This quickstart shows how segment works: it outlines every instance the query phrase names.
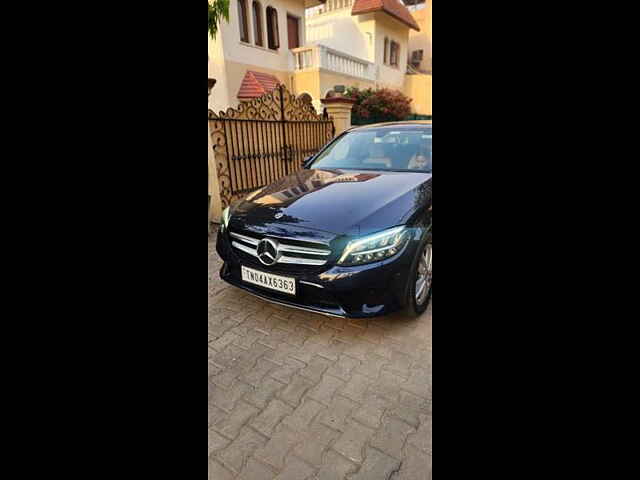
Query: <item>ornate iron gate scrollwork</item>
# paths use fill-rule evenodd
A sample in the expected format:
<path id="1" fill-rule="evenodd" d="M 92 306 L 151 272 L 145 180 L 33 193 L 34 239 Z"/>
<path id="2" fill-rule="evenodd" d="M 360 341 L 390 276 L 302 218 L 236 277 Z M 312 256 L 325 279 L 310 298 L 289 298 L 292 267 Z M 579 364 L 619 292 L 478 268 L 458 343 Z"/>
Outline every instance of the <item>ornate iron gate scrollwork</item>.
<path id="1" fill-rule="evenodd" d="M 224 208 L 247 194 L 284 176 L 299 170 L 303 159 L 315 153 L 334 137 L 335 129 L 332 121 L 322 114 L 317 114 L 312 105 L 290 93 L 282 84 L 272 92 L 248 102 L 243 102 L 236 109 L 231 108 L 217 114 L 209 109 L 209 120 L 222 206 Z"/>

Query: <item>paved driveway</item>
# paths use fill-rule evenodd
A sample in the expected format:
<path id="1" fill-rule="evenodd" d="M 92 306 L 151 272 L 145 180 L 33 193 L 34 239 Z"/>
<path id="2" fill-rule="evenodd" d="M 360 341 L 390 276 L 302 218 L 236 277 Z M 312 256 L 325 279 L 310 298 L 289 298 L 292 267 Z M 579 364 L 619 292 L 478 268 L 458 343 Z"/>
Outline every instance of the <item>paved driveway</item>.
<path id="1" fill-rule="evenodd" d="M 400 314 L 368 320 L 347 320 L 312 314 L 270 304 L 223 283 L 218 276 L 221 263 L 211 239 L 209 243 L 208 321 L 208 480 L 248 479 L 253 480 L 349 480 L 404 479 L 431 480 L 432 350 L 432 324 L 431 307 L 419 319 L 410 319 Z"/>

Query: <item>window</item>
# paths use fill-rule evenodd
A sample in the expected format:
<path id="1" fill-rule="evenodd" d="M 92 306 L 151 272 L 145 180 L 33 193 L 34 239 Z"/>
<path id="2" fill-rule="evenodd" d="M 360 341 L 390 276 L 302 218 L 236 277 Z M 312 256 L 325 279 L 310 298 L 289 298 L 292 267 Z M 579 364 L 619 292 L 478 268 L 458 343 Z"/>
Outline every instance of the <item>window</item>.
<path id="1" fill-rule="evenodd" d="M 432 134 L 430 126 L 408 126 L 406 127 L 383 127 L 349 132 L 333 143 L 315 158 L 311 168 L 369 170 L 391 170 L 432 172 Z"/>
<path id="2" fill-rule="evenodd" d="M 384 40 L 384 56 L 383 63 L 386 64 L 388 63 L 388 59 L 389 57 L 388 53 L 389 47 L 389 41 L 387 37 L 385 37 Z"/>
<path id="3" fill-rule="evenodd" d="M 255 44 L 259 46 L 263 46 L 262 21 L 262 9 L 260 4 L 258 1 L 254 1 L 252 5 L 253 13 L 254 35 L 254 40 Z"/>
<path id="4" fill-rule="evenodd" d="M 275 50 L 279 48 L 279 33 L 278 26 L 277 11 L 273 7 L 269 7 L 266 9 L 267 29 L 267 39 L 269 48 Z"/>
<path id="5" fill-rule="evenodd" d="M 249 37 L 247 17 L 246 0 L 238 0 L 239 29 L 240 31 L 240 40 L 244 42 L 249 42 Z"/>
<path id="6" fill-rule="evenodd" d="M 300 46 L 299 37 L 299 19 L 290 15 L 287 15 L 287 23 L 288 45 L 289 49 L 297 48 Z"/>
<path id="7" fill-rule="evenodd" d="M 400 46 L 397 42 L 391 41 L 390 48 L 390 62 L 389 62 L 391 66 L 398 66 L 399 62 L 400 50 Z"/>

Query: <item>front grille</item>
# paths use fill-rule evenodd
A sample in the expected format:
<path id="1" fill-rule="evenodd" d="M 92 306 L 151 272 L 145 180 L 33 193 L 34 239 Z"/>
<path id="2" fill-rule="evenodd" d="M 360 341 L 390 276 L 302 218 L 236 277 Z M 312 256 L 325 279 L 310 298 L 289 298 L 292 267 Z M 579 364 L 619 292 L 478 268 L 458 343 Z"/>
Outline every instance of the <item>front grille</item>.
<path id="1" fill-rule="evenodd" d="M 256 262 L 263 267 L 266 266 L 258 259 L 257 252 L 258 244 L 265 238 L 269 238 L 277 243 L 277 262 L 269 267 L 276 270 L 284 266 L 284 270 L 289 271 L 293 268 L 300 267 L 304 269 L 308 267 L 319 267 L 326 264 L 332 252 L 326 244 L 301 240 L 291 239 L 286 239 L 270 236 L 265 236 L 259 237 L 254 234 L 241 233 L 229 231 L 232 240 L 231 244 L 238 255 L 242 258 L 250 257 L 252 264 Z"/>

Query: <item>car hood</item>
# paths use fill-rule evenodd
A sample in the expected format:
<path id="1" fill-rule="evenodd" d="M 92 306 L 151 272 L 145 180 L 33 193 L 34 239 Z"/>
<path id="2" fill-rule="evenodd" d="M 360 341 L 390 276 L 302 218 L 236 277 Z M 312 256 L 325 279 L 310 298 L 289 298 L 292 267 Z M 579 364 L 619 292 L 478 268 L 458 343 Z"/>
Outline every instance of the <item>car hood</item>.
<path id="1" fill-rule="evenodd" d="M 318 230 L 335 234 L 363 235 L 406 223 L 416 211 L 431 199 L 431 174 L 415 172 L 394 172 L 309 169 L 294 173 L 249 195 L 232 209 L 232 222 L 265 232 L 275 229 L 281 231 L 284 225 L 294 226 L 296 231 L 307 230 Z"/>

